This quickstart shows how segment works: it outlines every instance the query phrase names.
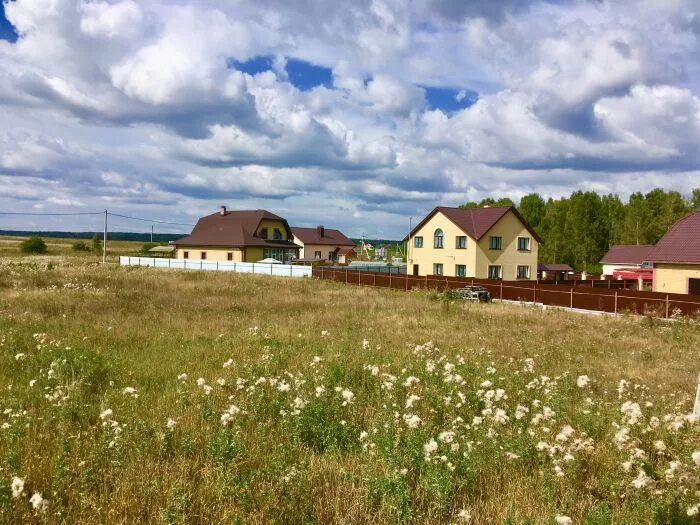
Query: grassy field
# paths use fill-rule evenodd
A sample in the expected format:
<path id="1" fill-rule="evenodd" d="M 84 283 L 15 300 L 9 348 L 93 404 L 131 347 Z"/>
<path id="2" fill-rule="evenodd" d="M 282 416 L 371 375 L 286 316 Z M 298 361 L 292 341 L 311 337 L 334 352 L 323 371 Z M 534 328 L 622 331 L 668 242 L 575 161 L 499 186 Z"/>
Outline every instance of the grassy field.
<path id="1" fill-rule="evenodd" d="M 81 251 L 72 250 L 72 245 L 80 240 L 91 247 L 91 239 L 62 238 L 44 237 L 43 239 L 47 246 L 47 252 L 40 257 L 20 253 L 19 245 L 27 237 L 11 236 L 2 235 L 0 239 L 0 262 L 20 262 L 29 257 L 32 262 L 55 263 L 80 260 L 84 262 L 97 262 L 101 260 L 102 252 L 97 253 Z M 136 255 L 143 246 L 143 242 L 129 241 L 112 241 L 108 239 L 108 246 L 109 250 L 108 257 L 110 262 L 117 262 L 120 255 Z"/>
<path id="2" fill-rule="evenodd" d="M 0 265 L 0 522 L 127 523 L 364 523 L 593 524 L 698 523 L 697 506 L 700 502 L 700 452 L 700 423 L 690 415 L 700 360 L 700 326 L 694 322 L 663 323 L 639 317 L 596 317 L 498 304 L 468 305 L 445 302 L 428 292 L 409 293 L 352 287 L 306 279 L 98 266 L 88 259 L 66 257 L 48 269 L 42 258 Z"/>

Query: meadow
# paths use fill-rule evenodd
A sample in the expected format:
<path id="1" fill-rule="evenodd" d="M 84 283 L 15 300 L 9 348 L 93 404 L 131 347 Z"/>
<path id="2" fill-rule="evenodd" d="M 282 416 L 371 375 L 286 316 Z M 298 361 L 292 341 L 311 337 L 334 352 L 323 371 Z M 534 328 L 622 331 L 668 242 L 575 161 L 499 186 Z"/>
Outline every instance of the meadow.
<path id="1" fill-rule="evenodd" d="M 440 300 L 436 294 L 349 287 L 318 280 L 98 265 L 93 258 L 67 256 L 48 262 L 41 258 L 0 259 L 0 523 L 225 523 L 634 524 L 697 524 L 700 499 L 700 421 L 691 414 L 700 357 L 700 324 L 683 318 L 671 323 L 633 316 L 600 317 L 500 304 L 464 304 Z"/>

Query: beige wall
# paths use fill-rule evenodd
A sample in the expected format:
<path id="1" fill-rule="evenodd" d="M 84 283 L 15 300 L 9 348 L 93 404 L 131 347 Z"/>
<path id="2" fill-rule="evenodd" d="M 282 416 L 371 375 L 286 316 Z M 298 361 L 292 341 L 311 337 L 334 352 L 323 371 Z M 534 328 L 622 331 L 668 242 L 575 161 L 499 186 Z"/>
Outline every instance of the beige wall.
<path id="1" fill-rule="evenodd" d="M 268 220 L 262 220 L 258 227 L 256 231 L 256 235 L 259 236 L 261 230 L 267 227 L 268 231 L 268 235 L 267 239 L 272 241 L 273 237 L 273 233 L 274 229 L 279 229 L 283 240 L 289 240 L 287 234 L 284 223 L 280 221 Z"/>
<path id="2" fill-rule="evenodd" d="M 301 247 L 299 257 L 301 258 L 308 257 L 313 258 L 316 251 L 321 251 L 321 259 L 325 260 L 329 258 L 329 252 L 332 252 L 339 248 L 342 248 L 342 246 L 332 245 L 319 245 L 309 244 L 305 245 L 300 239 L 296 238 L 294 239 L 294 243 Z"/>
<path id="3" fill-rule="evenodd" d="M 243 262 L 242 255 L 242 250 L 239 248 L 213 247 L 205 247 L 197 246 L 195 247 L 179 246 L 176 251 L 176 258 L 183 259 L 185 251 L 189 252 L 188 260 L 201 260 L 201 253 L 206 251 L 206 260 L 217 261 L 228 261 L 227 254 L 232 253 L 234 262 Z"/>
<path id="4" fill-rule="evenodd" d="M 468 235 L 466 249 L 456 249 L 456 237 L 466 234 L 441 212 L 437 212 L 426 224 L 409 239 L 408 273 L 412 273 L 414 264 L 419 264 L 418 275 L 433 274 L 433 263 L 443 263 L 444 275 L 455 276 L 457 264 L 466 264 L 466 277 L 488 278 L 488 265 L 502 265 L 502 277 L 506 280 L 516 280 L 517 265 L 530 266 L 530 279 L 536 279 L 538 246 L 537 242 L 513 213 L 509 212 L 477 243 Z M 442 229 L 444 234 L 444 249 L 433 249 L 434 233 L 437 228 Z M 530 238 L 531 251 L 526 252 L 518 252 L 516 239 L 521 236 Z M 489 236 L 502 236 L 502 250 L 489 250 Z M 423 236 L 423 248 L 414 248 L 414 236 Z"/>
<path id="5" fill-rule="evenodd" d="M 517 276 L 517 266 L 521 265 L 530 267 L 530 279 L 536 279 L 537 273 L 538 243 L 513 212 L 509 212 L 486 233 L 478 243 L 476 266 L 477 277 L 488 278 L 488 265 L 500 265 L 502 269 L 502 279 L 507 280 L 515 280 Z M 517 237 L 525 237 L 530 238 L 530 251 L 517 251 Z M 502 250 L 489 250 L 490 236 L 502 236 Z"/>
<path id="6" fill-rule="evenodd" d="M 685 294 L 689 293 L 689 278 L 696 278 L 700 279 L 700 264 L 691 265 L 689 264 L 668 264 L 658 263 L 654 265 L 653 290 L 658 292 L 675 293 Z"/>

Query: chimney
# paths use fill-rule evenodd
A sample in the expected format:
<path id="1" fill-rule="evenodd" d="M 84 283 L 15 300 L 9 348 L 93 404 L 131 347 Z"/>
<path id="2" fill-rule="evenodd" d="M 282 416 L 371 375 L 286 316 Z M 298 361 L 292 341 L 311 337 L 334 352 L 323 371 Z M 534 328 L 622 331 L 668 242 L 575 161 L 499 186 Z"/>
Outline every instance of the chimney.
<path id="1" fill-rule="evenodd" d="M 317 233 L 320 238 L 322 238 L 324 237 L 325 229 L 323 225 L 319 225 L 318 227 L 317 225 Z"/>
<path id="2" fill-rule="evenodd" d="M 219 212 L 221 216 L 225 216 L 226 214 L 226 206 L 221 205 Z"/>

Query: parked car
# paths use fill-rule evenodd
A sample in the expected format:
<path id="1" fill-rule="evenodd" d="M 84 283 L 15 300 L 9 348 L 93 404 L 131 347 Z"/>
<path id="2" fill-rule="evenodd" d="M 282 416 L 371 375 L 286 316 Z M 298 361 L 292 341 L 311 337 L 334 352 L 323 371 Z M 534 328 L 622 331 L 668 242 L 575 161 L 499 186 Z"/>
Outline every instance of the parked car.
<path id="1" fill-rule="evenodd" d="M 491 297 L 490 293 L 485 287 L 476 285 L 471 285 L 460 288 L 452 290 L 461 296 L 465 300 L 477 302 L 491 302 Z"/>

